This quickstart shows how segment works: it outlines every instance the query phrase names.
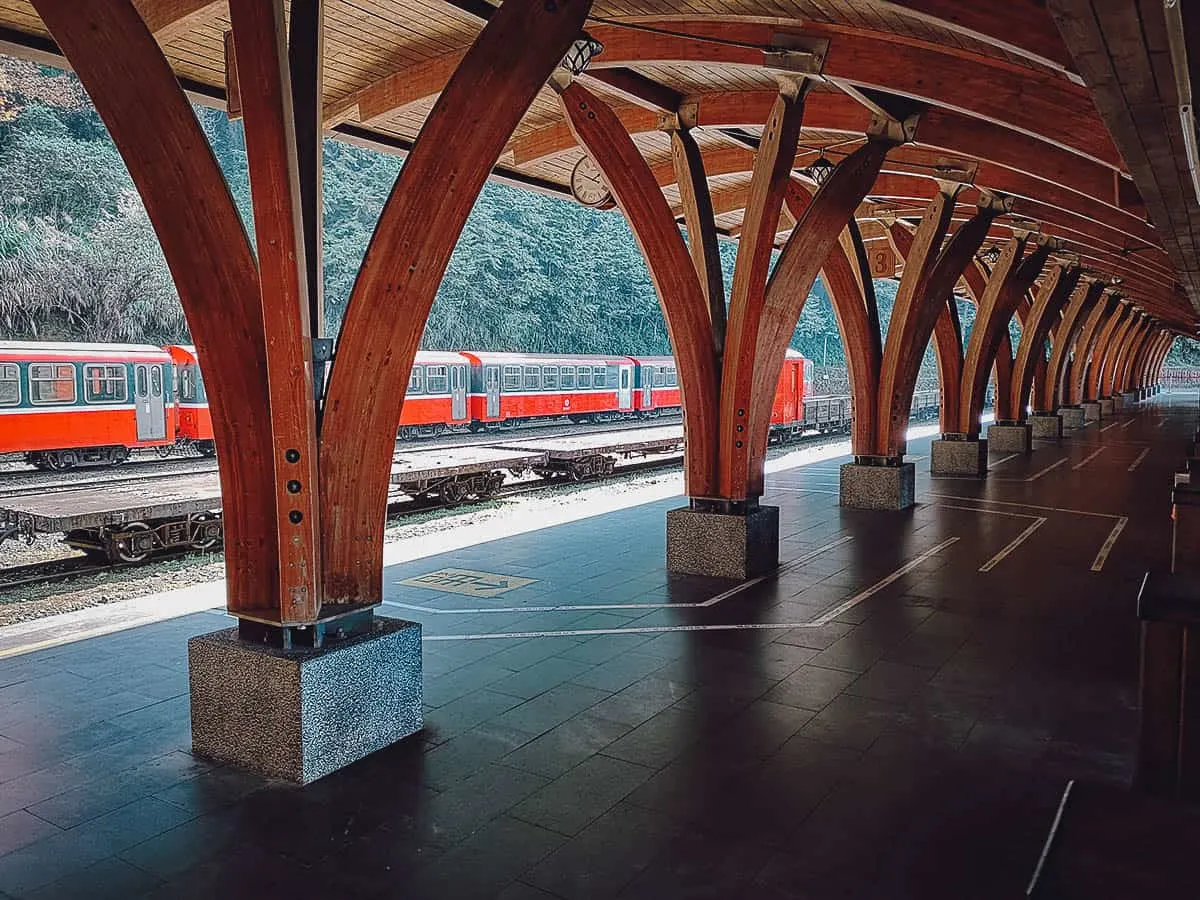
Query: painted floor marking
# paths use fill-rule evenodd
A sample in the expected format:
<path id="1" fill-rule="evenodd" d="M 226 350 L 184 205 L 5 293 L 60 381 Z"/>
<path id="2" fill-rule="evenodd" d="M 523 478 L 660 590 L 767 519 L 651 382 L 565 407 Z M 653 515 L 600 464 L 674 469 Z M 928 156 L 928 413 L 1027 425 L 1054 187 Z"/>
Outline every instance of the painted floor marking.
<path id="1" fill-rule="evenodd" d="M 1113 519 L 1125 518 L 1118 514 L 1113 514 L 1075 509 L 1036 505 L 1022 502 L 997 500 L 977 497 L 965 497 L 961 496 L 931 493 L 931 495 L 939 498 L 979 503 L 987 503 L 1012 506 L 1022 508 L 1104 518 Z"/>
<path id="2" fill-rule="evenodd" d="M 990 571 L 1012 553 L 1047 521 L 1047 517 L 1037 517 L 1035 521 L 1023 531 L 1012 541 L 979 568 L 978 571 L 985 573 Z"/>
<path id="3" fill-rule="evenodd" d="M 1129 473 L 1136 470 L 1149 453 L 1150 448 L 1148 447 L 1142 450 L 1138 457 L 1132 462 L 1128 468 Z"/>
<path id="4" fill-rule="evenodd" d="M 790 487 L 778 486 L 770 489 L 786 492 L 795 493 L 811 493 L 840 496 L 840 491 L 835 491 L 812 488 L 796 488 Z"/>
<path id="5" fill-rule="evenodd" d="M 1128 521 L 1128 517 L 1120 517 L 1110 533 L 1095 559 L 1091 567 L 1091 572 L 1101 572 L 1109 554 L 1125 527 Z"/>
<path id="6" fill-rule="evenodd" d="M 1025 479 L 1026 482 L 1033 482 L 1038 480 L 1045 475 L 1068 462 L 1068 459 L 1064 457 L 1054 463 L 1031 476 Z"/>
<path id="7" fill-rule="evenodd" d="M 443 609 L 396 601 L 383 601 L 384 605 L 430 614 L 455 615 L 461 614 L 522 613 L 579 612 L 625 610 L 684 609 L 711 607 L 754 586 L 810 561 L 827 552 L 853 540 L 853 536 L 844 536 L 782 565 L 774 572 L 745 581 L 707 600 L 693 603 L 640 603 L 618 604 L 563 604 L 547 606 L 525 606 Z"/>
<path id="8" fill-rule="evenodd" d="M 405 579 L 398 584 L 482 598 L 491 598 L 534 583 L 536 579 L 523 578 L 498 574 L 453 568 L 446 568 Z"/>
<path id="9" fill-rule="evenodd" d="M 1017 457 L 1018 453 L 1012 453 L 994 462 L 989 463 L 989 468 L 994 468 Z"/>
<path id="10" fill-rule="evenodd" d="M 876 584 L 854 596 L 813 621 L 798 623 L 741 623 L 694 625 L 643 626 L 551 631 L 539 631 L 453 635 L 427 635 L 422 638 L 426 641 L 468 641 L 494 639 L 522 639 L 552 637 L 586 637 L 612 635 L 627 635 L 746 630 L 789 630 L 801 628 L 819 628 L 863 602 L 897 580 L 925 560 L 958 541 L 959 537 L 951 537 L 922 554 Z"/>
<path id="11" fill-rule="evenodd" d="M 1081 461 L 1073 466 L 1072 469 L 1076 471 L 1084 467 L 1092 460 L 1102 453 L 1105 449 L 1104 447 L 1100 447 Z"/>
<path id="12" fill-rule="evenodd" d="M 1136 423 L 1137 419 L 1132 418 L 1126 422 L 1121 425 L 1122 430 L 1129 428 L 1132 425 Z"/>
<path id="13" fill-rule="evenodd" d="M 1103 433 L 1113 428 L 1117 427 L 1121 423 L 1115 422 L 1101 428 L 1099 433 Z"/>

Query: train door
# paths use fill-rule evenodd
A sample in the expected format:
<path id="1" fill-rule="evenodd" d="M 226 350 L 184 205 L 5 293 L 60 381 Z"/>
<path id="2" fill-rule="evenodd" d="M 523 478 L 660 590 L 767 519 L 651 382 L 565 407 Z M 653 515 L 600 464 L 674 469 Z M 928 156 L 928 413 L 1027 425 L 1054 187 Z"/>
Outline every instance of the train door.
<path id="1" fill-rule="evenodd" d="M 631 365 L 622 365 L 618 367 L 619 373 L 618 405 L 621 410 L 627 410 L 632 408 L 633 396 L 632 384 L 633 380 L 633 370 Z"/>
<path id="2" fill-rule="evenodd" d="M 452 365 L 450 369 L 452 408 L 452 419 L 457 422 L 467 418 L 466 370 L 464 366 Z"/>
<path id="3" fill-rule="evenodd" d="M 654 367 L 650 366 L 644 366 L 640 369 L 642 377 L 642 409 L 649 410 L 653 408 L 653 395 Z"/>
<path id="4" fill-rule="evenodd" d="M 498 365 L 489 365 L 484 367 L 484 375 L 486 402 L 486 417 L 491 418 L 497 418 L 500 414 L 500 369 Z"/>
<path id="5" fill-rule="evenodd" d="M 166 416 L 162 365 L 136 364 L 135 369 L 135 397 L 137 440 L 142 441 L 164 440 L 166 436 L 165 420 Z"/>

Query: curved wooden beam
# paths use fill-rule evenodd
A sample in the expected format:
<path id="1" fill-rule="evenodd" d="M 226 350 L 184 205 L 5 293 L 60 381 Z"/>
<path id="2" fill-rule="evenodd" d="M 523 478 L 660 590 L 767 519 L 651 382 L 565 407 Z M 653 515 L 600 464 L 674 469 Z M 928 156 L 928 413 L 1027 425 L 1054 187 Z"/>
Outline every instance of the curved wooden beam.
<path id="1" fill-rule="evenodd" d="M 684 221 L 688 234 L 688 247 L 709 310 L 710 332 L 714 358 L 719 362 L 723 354 L 727 311 L 723 271 L 714 219 L 713 206 L 701 151 L 690 131 L 686 129 L 676 129 L 671 132 L 672 154 Z M 630 159 L 629 166 L 649 172 L 648 166 L 622 128 L 623 141 L 636 155 L 636 160 Z M 609 110 L 610 127 L 620 127 L 620 123 Z M 572 116 L 574 127 L 578 130 L 579 126 Z M 653 205 L 666 207 L 665 201 Z M 650 185 L 657 187 L 652 175 Z"/>
<path id="2" fill-rule="evenodd" d="M 692 497 L 712 497 L 716 491 L 718 371 L 710 313 L 710 300 L 719 303 L 724 313 L 724 295 L 713 229 L 711 253 L 696 236 L 706 228 L 703 202 L 697 198 L 695 227 L 692 258 L 669 208 L 636 146 L 607 106 L 577 82 L 572 82 L 560 92 L 560 102 L 579 140 L 602 171 L 644 255 L 663 310 L 677 364 L 683 401 L 686 444 L 685 491 Z M 711 278 L 714 265 L 717 271 L 712 297 L 705 296 L 703 279 L 698 276 L 697 264 Z M 678 135 L 685 156 L 688 137 Z"/>
<path id="3" fill-rule="evenodd" d="M 1085 388 L 1084 399 L 1090 402 L 1102 400 L 1101 390 L 1105 385 L 1105 372 L 1112 363 L 1112 357 L 1116 349 L 1116 336 L 1123 331 L 1128 324 L 1131 309 L 1129 305 L 1123 302 L 1118 305 L 1114 315 L 1110 316 L 1099 329 L 1094 347 L 1089 359 L 1086 377 L 1084 383 Z"/>
<path id="4" fill-rule="evenodd" d="M 1005 247 L 987 283 L 986 289 L 979 303 L 979 312 L 972 330 L 964 360 L 963 387 L 957 424 L 958 432 L 974 438 L 978 435 L 987 382 L 1000 354 L 1001 336 L 1008 336 L 1008 326 L 1020 302 L 1040 272 L 1049 254 L 1049 247 L 1040 243 L 1027 259 L 1022 260 L 1027 240 L 1024 236 L 1015 236 Z M 1007 373 L 997 372 L 997 408 L 1001 409 L 1011 401 L 1006 395 L 1012 383 L 1011 366 L 1011 348 L 1004 351 Z"/>
<path id="5" fill-rule="evenodd" d="M 1160 334 L 1159 325 L 1152 317 L 1146 321 L 1146 326 L 1134 352 L 1130 357 L 1124 377 L 1126 390 L 1139 388 L 1142 386 L 1141 375 L 1145 367 L 1147 358 L 1152 351 Z"/>
<path id="6" fill-rule="evenodd" d="M 224 178 L 192 110 L 164 56 L 129 0 L 37 0 L 35 8 L 67 57 L 103 119 L 135 183 L 160 242 L 201 358 L 212 412 L 223 496 L 228 607 L 232 610 L 259 608 L 278 595 L 278 571 L 267 544 L 276 518 L 270 432 L 264 425 L 270 417 L 257 266 L 247 237 Z"/>
<path id="7" fill-rule="evenodd" d="M 1046 364 L 1045 344 L 1052 325 L 1059 316 L 1063 307 L 1074 292 L 1082 274 L 1079 267 L 1056 265 L 1039 286 L 1036 300 L 1023 328 L 1013 369 L 1012 391 L 1007 409 L 997 411 L 997 419 L 1018 423 L 1026 422 L 1027 408 L 1039 362 Z"/>
<path id="8" fill-rule="evenodd" d="M 1034 412 L 1051 414 L 1070 401 L 1066 381 L 1072 348 L 1087 316 L 1105 289 L 1105 283 L 1096 279 L 1090 279 L 1076 289 L 1064 310 L 1053 341 L 1042 393 L 1034 398 Z"/>
<path id="9" fill-rule="evenodd" d="M 852 450 L 856 454 L 870 453 L 868 446 L 872 438 L 882 352 L 877 306 L 869 270 L 861 256 L 865 252 L 861 239 L 848 225 L 827 256 L 820 275 L 829 294 L 844 352 L 854 413 L 851 431 Z M 802 218 L 812 201 L 813 193 L 807 184 L 794 177 L 789 183 L 785 199 L 786 207 L 797 222 Z"/>
<path id="10" fill-rule="evenodd" d="M 1142 314 L 1130 309 L 1121 325 L 1114 330 L 1110 343 L 1104 358 L 1096 397 L 1101 399 L 1113 397 L 1118 372 L 1123 364 L 1131 340 L 1139 326 Z"/>
<path id="11" fill-rule="evenodd" d="M 1142 315 L 1130 333 L 1120 361 L 1113 375 L 1112 394 L 1129 391 L 1134 367 L 1148 341 L 1153 329 L 1153 320 L 1148 316 Z"/>
<path id="12" fill-rule="evenodd" d="M 383 209 L 349 300 L 324 405 L 321 462 L 322 507 L 325 517 L 322 552 L 326 573 L 324 590 L 327 601 L 377 602 L 381 599 L 383 522 L 396 429 L 405 392 L 385 387 L 406 385 L 425 322 L 451 254 L 479 192 L 513 130 L 580 31 L 590 7 L 590 0 L 560 0 L 552 5 L 532 0 L 507 0 L 490 19 L 435 103 Z M 470 115 L 471 128 L 463 129 L 464 116 Z"/>
<path id="13" fill-rule="evenodd" d="M 884 345 L 880 381 L 879 414 L 872 454 L 892 458 L 902 456 L 905 451 L 913 387 L 932 332 L 942 307 L 947 301 L 967 262 L 973 257 L 978 245 L 969 250 L 966 261 L 961 259 L 961 253 L 967 251 L 966 241 L 960 243 L 960 253 L 941 255 L 959 187 L 953 184 L 935 194 L 914 235 L 898 222 L 891 225 L 889 235 L 894 247 L 905 263 Z M 992 214 L 982 228 L 985 234 Z"/>
<path id="14" fill-rule="evenodd" d="M 1063 395 L 1067 405 L 1078 406 L 1083 402 L 1090 358 L 1097 341 L 1099 332 L 1120 304 L 1118 298 L 1112 293 L 1105 291 L 1089 312 L 1074 346 L 1071 364 L 1066 376 L 1068 383 Z"/>

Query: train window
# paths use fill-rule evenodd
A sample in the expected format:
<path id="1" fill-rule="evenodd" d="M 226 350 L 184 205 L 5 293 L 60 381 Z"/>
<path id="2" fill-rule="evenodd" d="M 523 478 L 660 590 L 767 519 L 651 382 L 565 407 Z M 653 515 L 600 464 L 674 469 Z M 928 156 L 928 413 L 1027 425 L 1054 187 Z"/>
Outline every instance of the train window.
<path id="1" fill-rule="evenodd" d="M 677 370 L 675 366 L 670 366 L 666 368 L 665 375 L 665 380 L 666 386 L 671 387 L 677 386 Z"/>
<path id="2" fill-rule="evenodd" d="M 138 366 L 135 368 L 136 376 L 136 392 L 139 398 L 145 398 L 148 394 L 148 385 L 145 366 Z"/>
<path id="3" fill-rule="evenodd" d="M 433 394 L 444 393 L 448 392 L 449 385 L 448 380 L 448 371 L 446 366 L 426 366 L 426 388 L 429 393 Z"/>
<path id="4" fill-rule="evenodd" d="M 424 369 L 419 366 L 414 366 L 411 371 L 410 376 L 410 380 L 407 392 L 409 394 L 419 394 L 423 389 L 423 375 Z"/>
<path id="5" fill-rule="evenodd" d="M 544 366 L 542 369 L 542 379 L 544 388 L 550 390 L 558 389 L 558 367 L 554 366 Z"/>
<path id="6" fill-rule="evenodd" d="M 661 368 L 652 369 L 652 385 L 655 387 L 662 387 L 666 385 L 665 377 L 665 373 L 664 369 L 660 367 Z"/>
<path id="7" fill-rule="evenodd" d="M 612 379 L 608 379 L 608 367 L 604 366 L 596 366 L 594 369 L 594 383 L 596 387 L 616 387 L 615 376 L 615 367 L 612 371 Z"/>
<path id="8" fill-rule="evenodd" d="M 577 383 L 577 387 L 581 389 L 592 387 L 592 371 L 590 366 L 581 366 L 578 368 Z"/>
<path id="9" fill-rule="evenodd" d="M 521 366 L 509 365 L 505 365 L 503 371 L 503 389 L 506 391 L 518 391 L 522 388 Z"/>
<path id="10" fill-rule="evenodd" d="M 125 402 L 127 398 L 127 382 L 125 368 L 119 365 L 84 365 L 85 403 Z"/>
<path id="11" fill-rule="evenodd" d="M 50 364 L 31 364 L 29 368 L 30 398 L 34 404 L 55 404 L 74 403 L 76 398 L 75 366 L 71 364 L 62 365 Z"/>
<path id="12" fill-rule="evenodd" d="M 158 366 L 153 366 L 150 371 L 151 386 L 153 395 L 157 397 L 163 394 L 162 369 Z"/>
<path id="13" fill-rule="evenodd" d="M 16 364 L 0 364 L 0 405 L 10 406 L 19 404 L 21 398 L 19 378 L 19 370 Z"/>
<path id="14" fill-rule="evenodd" d="M 524 390 L 539 390 L 540 386 L 540 369 L 536 366 L 525 366 L 523 370 L 524 386 Z"/>
<path id="15" fill-rule="evenodd" d="M 196 399 L 196 372 L 193 366 L 184 366 L 179 369 L 179 392 L 180 400 L 184 402 L 194 402 Z"/>
<path id="16" fill-rule="evenodd" d="M 560 370 L 560 384 L 563 389 L 575 389 L 576 370 L 574 366 L 563 366 Z"/>

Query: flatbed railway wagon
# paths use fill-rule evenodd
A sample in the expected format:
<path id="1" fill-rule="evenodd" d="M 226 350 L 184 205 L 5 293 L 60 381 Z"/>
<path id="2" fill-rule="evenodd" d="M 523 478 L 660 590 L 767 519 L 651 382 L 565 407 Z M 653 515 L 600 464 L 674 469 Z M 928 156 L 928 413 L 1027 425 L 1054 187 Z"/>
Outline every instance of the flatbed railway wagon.
<path id="1" fill-rule="evenodd" d="M 177 443 L 195 448 L 202 456 L 210 457 L 216 454 L 212 420 L 199 362 L 194 345 L 169 345 L 164 348 L 171 358 L 175 368 L 175 399 L 177 430 L 176 435 Z"/>
<path id="2" fill-rule="evenodd" d="M 175 442 L 176 426 L 172 384 L 172 359 L 164 349 L 147 345 L 98 344 L 0 341 L 0 453 L 23 453 L 30 464 L 48 470 L 68 469 L 85 462 L 115 464 L 125 460 L 133 448 L 168 447 Z"/>
<path id="3" fill-rule="evenodd" d="M 568 416 L 574 421 L 612 421 L 635 416 L 635 361 L 629 357 L 579 356 L 475 352 L 463 352 L 471 363 L 470 418 L 481 428 L 510 427 L 524 420 Z"/>

